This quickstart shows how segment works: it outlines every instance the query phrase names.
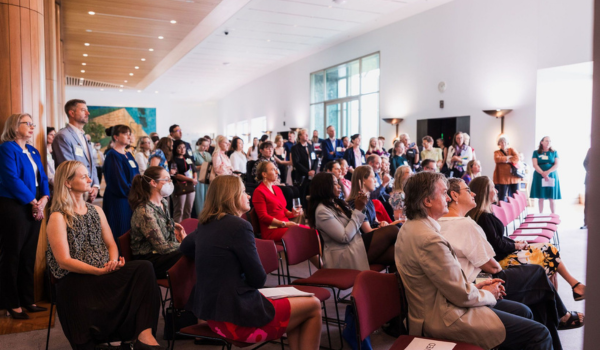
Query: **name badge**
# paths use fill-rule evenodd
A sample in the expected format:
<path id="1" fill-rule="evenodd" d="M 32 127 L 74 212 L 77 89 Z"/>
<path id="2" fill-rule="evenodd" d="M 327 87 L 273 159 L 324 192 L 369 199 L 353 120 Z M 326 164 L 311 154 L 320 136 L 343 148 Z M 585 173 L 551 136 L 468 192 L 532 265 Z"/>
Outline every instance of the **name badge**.
<path id="1" fill-rule="evenodd" d="M 336 152 L 342 152 L 342 147 L 337 147 L 336 150 Z"/>
<path id="2" fill-rule="evenodd" d="M 192 152 L 193 151 L 189 150 L 187 152 L 189 156 L 192 156 Z"/>
<path id="3" fill-rule="evenodd" d="M 408 166 L 408 162 L 406 161 L 405 161 L 402 163 L 406 166 Z"/>
<path id="4" fill-rule="evenodd" d="M 190 158 L 186 158 L 186 163 L 190 165 L 192 165 L 192 160 Z"/>
<path id="5" fill-rule="evenodd" d="M 366 163 L 365 157 L 363 154 L 362 158 L 362 162 L 363 164 Z"/>
<path id="6" fill-rule="evenodd" d="M 540 159 L 544 160 L 548 160 L 548 156 L 546 155 L 540 155 L 540 157 L 539 155 Z"/>
<path id="7" fill-rule="evenodd" d="M 132 168 L 137 168 L 136 162 L 133 160 L 129 160 L 129 163 Z"/>
<path id="8" fill-rule="evenodd" d="M 84 157 L 84 153 L 82 148 L 77 146 L 75 149 L 75 155 L 80 157 Z"/>
<path id="9" fill-rule="evenodd" d="M 311 152 L 311 160 L 315 160 L 316 158 L 315 153 L 313 152 Z"/>

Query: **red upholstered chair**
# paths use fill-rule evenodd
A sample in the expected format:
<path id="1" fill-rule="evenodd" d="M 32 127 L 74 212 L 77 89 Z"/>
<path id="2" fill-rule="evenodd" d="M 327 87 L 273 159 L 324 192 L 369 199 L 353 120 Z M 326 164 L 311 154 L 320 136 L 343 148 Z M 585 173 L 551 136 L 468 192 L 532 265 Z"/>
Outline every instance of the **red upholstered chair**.
<path id="1" fill-rule="evenodd" d="M 254 208 L 252 208 L 246 215 L 246 220 L 250 222 L 253 228 L 255 238 L 262 239 L 261 231 L 260 228 L 260 224 L 258 216 Z M 281 268 L 281 274 L 278 269 L 277 275 L 279 284 L 282 284 L 279 280 L 280 276 L 284 278 L 284 282 L 285 284 L 285 279 L 283 262 L 282 255 L 285 250 L 281 242 L 275 242 L 276 247 L 279 258 L 279 264 Z"/>
<path id="2" fill-rule="evenodd" d="M 198 219 L 193 218 L 189 218 L 184 220 L 180 223 L 182 225 L 185 230 L 187 234 L 189 234 L 197 229 L 199 221 L 198 220 Z"/>
<path id="3" fill-rule="evenodd" d="M 389 223 L 393 222 L 395 220 L 392 220 L 385 209 L 384 205 L 378 200 L 374 199 L 375 200 L 372 200 L 376 213 L 376 217 L 378 221 L 385 221 Z"/>
<path id="4" fill-rule="evenodd" d="M 291 282 L 289 270 L 289 266 L 298 264 L 306 261 L 314 256 L 318 256 L 320 261 L 320 254 L 318 233 L 313 229 L 304 228 L 299 226 L 293 226 L 284 235 L 282 239 L 286 254 L 288 281 L 295 285 L 309 285 L 323 287 L 331 289 L 333 293 L 340 338 L 342 340 L 341 327 L 338 304 L 341 291 L 352 288 L 355 280 L 360 271 L 351 269 L 332 269 L 322 268 L 318 270 L 308 278 L 297 279 Z M 334 289 L 338 289 L 337 295 Z"/>
<path id="5" fill-rule="evenodd" d="M 352 301 L 355 309 L 358 350 L 362 341 L 373 332 L 394 317 L 400 315 L 403 322 L 408 310 L 403 308 L 407 305 L 406 300 L 401 291 L 396 274 L 383 274 L 371 271 L 363 271 L 357 276 L 352 294 Z M 390 350 L 398 350 L 405 349 L 414 338 L 424 338 L 412 336 L 401 335 L 393 344 Z M 452 349 L 457 350 L 481 350 L 481 348 L 474 345 L 453 341 L 452 342 L 458 344 Z"/>

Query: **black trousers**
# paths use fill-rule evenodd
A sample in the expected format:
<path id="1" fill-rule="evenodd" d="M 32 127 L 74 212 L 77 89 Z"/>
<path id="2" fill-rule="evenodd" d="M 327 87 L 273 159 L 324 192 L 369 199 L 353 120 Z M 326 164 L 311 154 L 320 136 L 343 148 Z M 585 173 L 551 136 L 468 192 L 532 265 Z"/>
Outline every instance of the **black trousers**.
<path id="1" fill-rule="evenodd" d="M 551 350 L 553 349 L 551 336 L 547 328 L 540 323 L 533 320 L 533 314 L 528 307 L 520 303 L 504 299 L 498 301 L 496 305 L 492 309 L 500 319 L 504 325 L 506 332 L 505 340 L 499 346 L 500 349 L 546 350 Z"/>
<path id="2" fill-rule="evenodd" d="M 34 303 L 34 267 L 41 221 L 34 220 L 32 213 L 32 206 L 28 204 L 24 205 L 13 199 L 0 197 L 0 232 L 0 299 L 1 307 L 15 309 L 21 306 L 27 306 Z"/>
<path id="3" fill-rule="evenodd" d="M 498 193 L 498 200 L 501 201 L 508 201 L 507 196 L 511 197 L 518 189 L 519 184 L 495 184 L 495 188 L 497 189 Z"/>
<path id="4" fill-rule="evenodd" d="M 291 186 L 279 185 L 281 186 L 277 186 L 282 190 L 282 193 L 286 199 L 286 209 L 290 211 L 293 209 L 293 199 L 298 198 L 300 198 L 300 192 L 297 187 Z"/>
<path id="5" fill-rule="evenodd" d="M 139 255 L 133 256 L 134 260 L 147 260 L 151 262 L 153 266 L 156 278 L 157 279 L 163 279 L 167 278 L 167 272 L 174 264 L 178 262 L 182 255 L 182 253 L 178 250 L 167 254 L 153 254 Z"/>

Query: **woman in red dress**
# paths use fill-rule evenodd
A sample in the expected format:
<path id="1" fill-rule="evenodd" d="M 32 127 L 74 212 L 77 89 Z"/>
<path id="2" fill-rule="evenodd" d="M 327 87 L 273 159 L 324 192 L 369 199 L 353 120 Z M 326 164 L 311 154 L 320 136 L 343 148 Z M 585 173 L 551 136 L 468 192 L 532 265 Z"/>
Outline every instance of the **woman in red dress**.
<path id="1" fill-rule="evenodd" d="M 280 188 L 275 183 L 278 177 L 278 168 L 271 162 L 264 162 L 258 163 L 256 174 L 257 180 L 261 182 L 253 193 L 252 202 L 259 219 L 262 238 L 271 240 L 280 241 L 283 236 L 289 227 L 296 226 L 295 222 L 289 221 L 289 219 L 297 217 L 303 213 L 302 208 L 296 208 L 291 212 L 286 209 L 286 200 Z"/>

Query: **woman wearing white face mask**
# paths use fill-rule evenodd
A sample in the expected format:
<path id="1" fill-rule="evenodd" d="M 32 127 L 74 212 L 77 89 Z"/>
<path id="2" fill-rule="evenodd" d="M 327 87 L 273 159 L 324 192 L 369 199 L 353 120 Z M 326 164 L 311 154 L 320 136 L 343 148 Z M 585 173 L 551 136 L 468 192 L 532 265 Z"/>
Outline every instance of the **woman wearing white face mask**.
<path id="1" fill-rule="evenodd" d="M 186 237 L 186 232 L 182 226 L 174 222 L 169 213 L 167 200 L 164 198 L 170 196 L 174 190 L 174 186 L 168 173 L 164 168 L 157 166 L 150 166 L 143 175 L 137 175 L 133 180 L 129 196 L 129 202 L 133 211 L 131 222 L 131 246 L 132 254 L 135 260 L 148 260 L 153 264 L 157 279 L 165 279 L 167 270 L 175 264 L 181 256 L 179 249 L 180 242 Z"/>

